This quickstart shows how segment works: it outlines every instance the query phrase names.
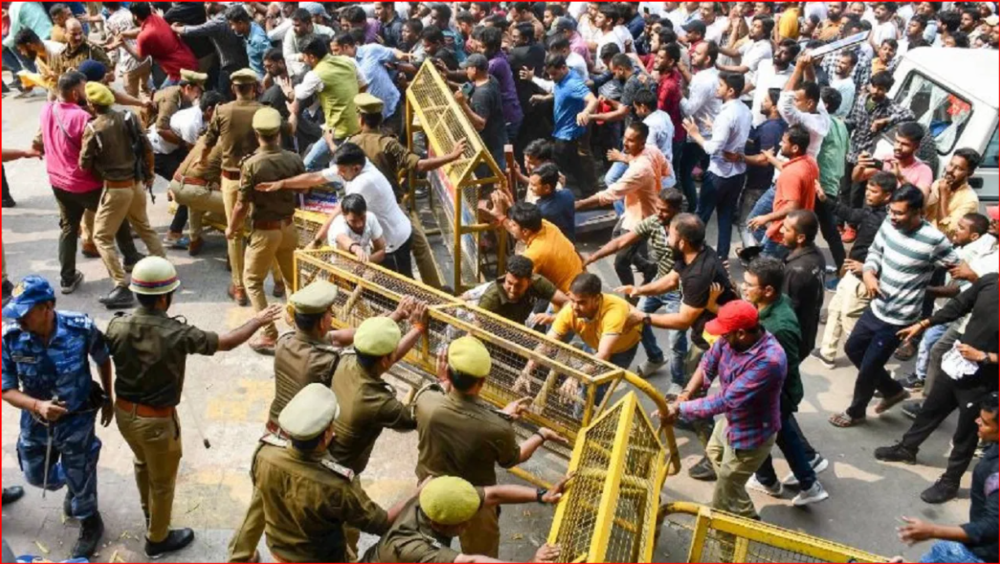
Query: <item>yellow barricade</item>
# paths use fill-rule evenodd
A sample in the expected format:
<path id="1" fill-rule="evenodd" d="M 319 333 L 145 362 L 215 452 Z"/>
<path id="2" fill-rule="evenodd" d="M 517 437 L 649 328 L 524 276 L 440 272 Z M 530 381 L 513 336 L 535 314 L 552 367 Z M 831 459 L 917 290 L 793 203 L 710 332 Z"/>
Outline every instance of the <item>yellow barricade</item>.
<path id="1" fill-rule="evenodd" d="M 657 517 L 660 493 L 667 475 L 667 450 L 659 440 L 653 425 L 642 409 L 635 394 L 630 392 L 624 399 L 606 412 L 579 436 L 570 466 L 573 477 L 570 488 L 558 507 L 548 542 L 561 547 L 561 562 L 651 562 L 657 536 Z"/>
<path id="2" fill-rule="evenodd" d="M 517 424 L 522 435 L 528 436 L 540 427 L 548 427 L 575 442 L 579 434 L 603 410 L 602 391 L 608 399 L 622 382 L 633 384 L 656 402 L 663 401 L 653 388 L 633 375 L 570 346 L 466 304 L 456 298 L 374 265 L 360 263 L 348 254 L 333 250 L 297 251 L 295 289 L 302 288 L 317 280 L 328 280 L 341 290 L 334 308 L 335 322 L 339 327 L 356 327 L 370 317 L 391 314 L 402 298 L 408 296 L 427 302 L 430 307 L 428 335 L 405 359 L 405 364 L 393 373 L 416 388 L 435 381 L 437 355 L 453 340 L 466 335 L 475 336 L 485 343 L 493 358 L 493 368 L 482 394 L 483 399 L 499 409 L 524 396 L 533 398 L 532 409 Z M 570 450 L 553 447 L 552 458 L 535 459 L 512 473 L 535 484 L 546 485 L 559 478 L 565 471 Z M 680 469 L 672 429 L 665 433 L 672 457 L 672 473 Z M 560 391 L 570 379 L 578 384 L 579 393 L 570 397 Z M 536 366 L 529 374 L 524 370 L 530 361 Z"/>
<path id="3" fill-rule="evenodd" d="M 674 503 L 664 507 L 663 515 L 687 514 L 695 517 L 695 529 L 687 562 L 755 563 L 811 562 L 834 563 L 865 562 L 889 562 L 886 558 L 846 546 L 766 524 L 715 511 L 709 508 L 687 503 Z"/>

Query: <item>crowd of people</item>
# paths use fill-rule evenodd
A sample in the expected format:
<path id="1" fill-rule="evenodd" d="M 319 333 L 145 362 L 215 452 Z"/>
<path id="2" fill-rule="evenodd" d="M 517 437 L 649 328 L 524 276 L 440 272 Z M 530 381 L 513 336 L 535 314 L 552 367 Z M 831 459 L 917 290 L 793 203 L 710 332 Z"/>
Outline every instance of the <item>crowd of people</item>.
<path id="1" fill-rule="evenodd" d="M 929 505 L 949 502 L 977 455 L 970 524 L 950 528 L 908 519 L 898 532 L 903 542 L 939 541 L 924 562 L 993 562 L 997 557 L 998 332 L 996 319 L 998 208 L 983 209 L 971 181 L 984 162 L 983 147 L 959 147 L 940 168 L 934 131 L 890 96 L 901 59 L 915 49 L 998 49 L 997 5 L 989 2 L 764 2 L 152 3 L 4 2 L 3 60 L 19 96 L 48 95 L 31 148 L 3 149 L 3 161 L 43 158 L 60 218 L 58 292 L 67 296 L 81 289 L 76 253 L 102 260 L 112 285 L 99 304 L 119 313 L 104 331 L 85 315 L 55 310 L 55 289 L 39 275 L 9 282 L 4 259 L 3 400 L 23 412 L 18 452 L 27 483 L 53 491 L 67 488 L 64 514 L 82 523 L 74 558 L 93 555 L 105 530 L 97 504 L 97 423 L 116 424 L 132 452 L 147 527 L 145 553 L 153 559 L 191 545 L 194 531 L 171 528 L 171 510 L 181 452 L 178 419 L 187 355 L 214 355 L 243 345 L 275 359 L 276 395 L 253 466 L 254 498 L 229 548 L 232 562 L 256 561 L 261 536 L 278 561 L 483 562 L 499 558 L 499 506 L 560 501 L 566 481 L 547 491 L 497 485 L 496 468 L 524 464 L 544 443 L 566 441 L 546 428 L 520 443 L 511 424 L 529 406 L 524 399 L 497 413 L 478 398 L 493 364 L 484 344 L 468 336 L 440 351 L 438 382 L 404 405 L 382 379 L 428 331 L 427 305 L 407 298 L 391 316 L 369 319 L 356 329 L 333 331 L 336 287 L 318 281 L 287 297 L 296 330 L 281 336 L 274 322 L 285 309 L 267 303 L 291 293 L 294 251 L 304 246 L 334 248 L 445 291 L 433 254 L 407 180 L 466 158 L 466 140 L 445 155 L 421 154 L 402 141 L 407 88 L 423 65 L 433 65 L 495 162 L 514 183 L 482 194 L 482 220 L 510 233 L 518 247 L 503 273 L 462 295 L 471 304 L 562 341 L 576 341 L 587 354 L 647 378 L 667 371 L 669 408 L 659 420 L 698 437 L 705 456 L 688 470 L 693 479 L 716 482 L 713 508 L 758 520 L 750 490 L 777 497 L 794 489 L 794 506 L 818 505 L 830 496 L 818 477 L 831 465 L 810 443 L 795 417 L 809 384 L 800 367 L 808 359 L 830 369 L 848 361 L 858 370 L 852 399 L 828 421 L 836 429 L 853 429 L 899 406 L 915 423 L 900 441 L 873 453 L 882 462 L 916 464 L 921 444 L 957 410 L 958 420 L 947 470 L 920 498 Z M 232 302 L 255 310 L 253 321 L 223 336 L 207 332 L 167 316 L 180 281 L 167 253 L 204 254 L 208 225 L 224 227 Z M 387 511 L 370 500 L 358 480 L 383 429 L 418 432 L 420 491 Z M 332 185 L 341 196 L 313 241 L 300 241 L 293 220 L 302 192 Z M 578 252 L 580 211 L 614 209 L 618 222 L 594 254 Z M 147 205 L 157 203 L 157 178 L 177 210 L 163 238 L 150 223 Z M 612 256 L 618 281 L 609 285 L 587 269 Z M 917 361 L 913 375 L 895 379 L 886 366 L 892 358 Z M 528 361 L 514 391 L 530 394 L 538 367 Z M 357 554 L 359 530 L 381 538 L 367 554 Z M 779 478 L 770 458 L 777 445 L 792 474 Z M 557 392 L 568 399 L 580 395 L 579 382 L 568 378 Z M 4 170 L 3 208 L 16 207 Z M 559 547 L 544 546 L 538 561 L 559 559 Z M 99 366 L 100 384 L 92 383 L 90 361 Z M 5 506 L 24 493 L 5 489 Z M 814 57 L 838 40 L 846 47 Z"/>

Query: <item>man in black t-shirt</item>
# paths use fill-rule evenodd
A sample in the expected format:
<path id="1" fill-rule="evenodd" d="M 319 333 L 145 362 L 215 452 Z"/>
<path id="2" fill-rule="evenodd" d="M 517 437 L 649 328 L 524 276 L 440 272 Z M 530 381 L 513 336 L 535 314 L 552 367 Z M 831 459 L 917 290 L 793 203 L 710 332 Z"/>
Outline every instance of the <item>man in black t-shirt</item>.
<path id="1" fill-rule="evenodd" d="M 473 126 L 479 133 L 487 149 L 501 168 L 505 169 L 504 147 L 507 143 L 506 126 L 503 113 L 503 104 L 498 82 L 489 73 L 489 63 L 485 56 L 480 54 L 472 54 L 461 66 L 469 80 L 456 95 L 456 99 L 462 107 Z"/>

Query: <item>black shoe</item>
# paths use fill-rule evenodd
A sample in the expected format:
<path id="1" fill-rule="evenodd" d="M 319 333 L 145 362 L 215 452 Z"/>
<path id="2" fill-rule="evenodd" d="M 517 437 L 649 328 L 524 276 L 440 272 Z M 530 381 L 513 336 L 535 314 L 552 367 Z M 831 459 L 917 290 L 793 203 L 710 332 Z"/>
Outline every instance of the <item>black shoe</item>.
<path id="1" fill-rule="evenodd" d="M 690 469 L 688 473 L 691 478 L 699 481 L 708 482 L 717 481 L 718 478 L 713 465 L 707 458 L 703 458 L 700 462 Z"/>
<path id="2" fill-rule="evenodd" d="M 25 494 L 24 488 L 19 487 L 13 487 L 9 488 L 4 488 L 2 495 L 2 504 L 5 506 L 15 503 L 21 499 Z"/>
<path id="3" fill-rule="evenodd" d="M 884 447 L 876 449 L 874 454 L 876 459 L 883 462 L 898 463 L 903 463 L 914 466 L 917 462 L 917 453 L 912 451 L 901 444 L 897 444 L 891 447 Z"/>
<path id="4" fill-rule="evenodd" d="M 133 307 L 134 303 L 134 296 L 128 288 L 124 287 L 116 287 L 108 296 L 99 300 L 100 303 L 110 310 L 123 309 L 127 309 Z"/>
<path id="5" fill-rule="evenodd" d="M 4 279 L 2 286 L 2 302 L 3 306 L 6 306 L 8 301 L 11 299 L 14 286 L 9 280 Z"/>
<path id="6" fill-rule="evenodd" d="M 906 362 L 913 359 L 917 354 L 917 345 L 912 341 L 904 341 L 897 350 L 894 357 L 901 362 Z"/>
<path id="7" fill-rule="evenodd" d="M 63 509 L 64 515 L 67 519 L 73 519 L 72 508 L 72 502 L 73 498 L 72 493 L 68 492 L 64 499 L 63 505 Z"/>
<path id="8" fill-rule="evenodd" d="M 2 200 L 2 208 L 4 209 L 15 208 L 17 205 L 16 201 L 14 201 L 12 197 L 8 196 L 4 196 Z"/>
<path id="9" fill-rule="evenodd" d="M 913 402 L 909 402 L 903 405 L 902 410 L 905 416 L 911 419 L 916 420 L 920 414 L 922 410 L 923 404 L 922 402 L 915 401 Z"/>
<path id="10" fill-rule="evenodd" d="M 73 549 L 72 556 L 73 559 L 88 559 L 97 551 L 100 542 L 104 534 L 104 524 L 100 514 L 97 514 L 82 521 L 80 533 L 77 543 Z"/>
<path id="11" fill-rule="evenodd" d="M 77 290 L 84 280 L 84 276 L 82 272 L 76 271 L 72 280 L 61 282 L 61 294 L 66 295 L 73 294 Z"/>
<path id="12" fill-rule="evenodd" d="M 898 382 L 903 386 L 903 388 L 911 392 L 923 390 L 925 383 L 924 379 L 919 378 L 915 373 L 903 379 Z"/>
<path id="13" fill-rule="evenodd" d="M 145 552 L 148 557 L 152 559 L 157 559 L 169 553 L 179 551 L 189 546 L 195 539 L 195 533 L 190 529 L 181 529 L 168 532 L 168 536 L 164 541 L 157 543 L 153 543 L 147 540 L 145 544 Z"/>
<path id="14" fill-rule="evenodd" d="M 941 479 L 930 488 L 921 494 L 921 498 L 925 503 L 933 505 L 941 505 L 957 498 L 959 490 L 959 485 L 951 483 L 943 479 Z"/>

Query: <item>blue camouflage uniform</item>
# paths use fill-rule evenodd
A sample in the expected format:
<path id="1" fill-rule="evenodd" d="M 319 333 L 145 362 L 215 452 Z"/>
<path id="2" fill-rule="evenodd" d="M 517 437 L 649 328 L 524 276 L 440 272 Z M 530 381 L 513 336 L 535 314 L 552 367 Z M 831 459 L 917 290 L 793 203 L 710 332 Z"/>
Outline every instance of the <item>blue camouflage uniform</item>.
<path id="1" fill-rule="evenodd" d="M 15 289 L 13 301 L 5 308 L 2 335 L 2 391 L 18 390 L 37 400 L 50 401 L 57 396 L 69 412 L 57 422 L 51 424 L 53 438 L 47 489 L 54 492 L 68 486 L 71 511 L 69 516 L 82 521 L 98 513 L 96 469 L 102 442 L 95 435 L 96 411 L 90 401 L 93 383 L 88 357 L 100 366 L 109 361 L 110 355 L 104 337 L 87 315 L 60 311 L 55 312 L 55 332 L 47 346 L 36 336 L 22 329 L 17 321 L 36 304 L 55 300 L 51 288 L 45 280 L 31 275 Z M 28 484 L 43 488 L 49 426 L 25 410 L 21 415 L 20 432 L 17 448 L 21 468 Z M 47 293 L 52 296 L 50 300 L 38 299 Z"/>

